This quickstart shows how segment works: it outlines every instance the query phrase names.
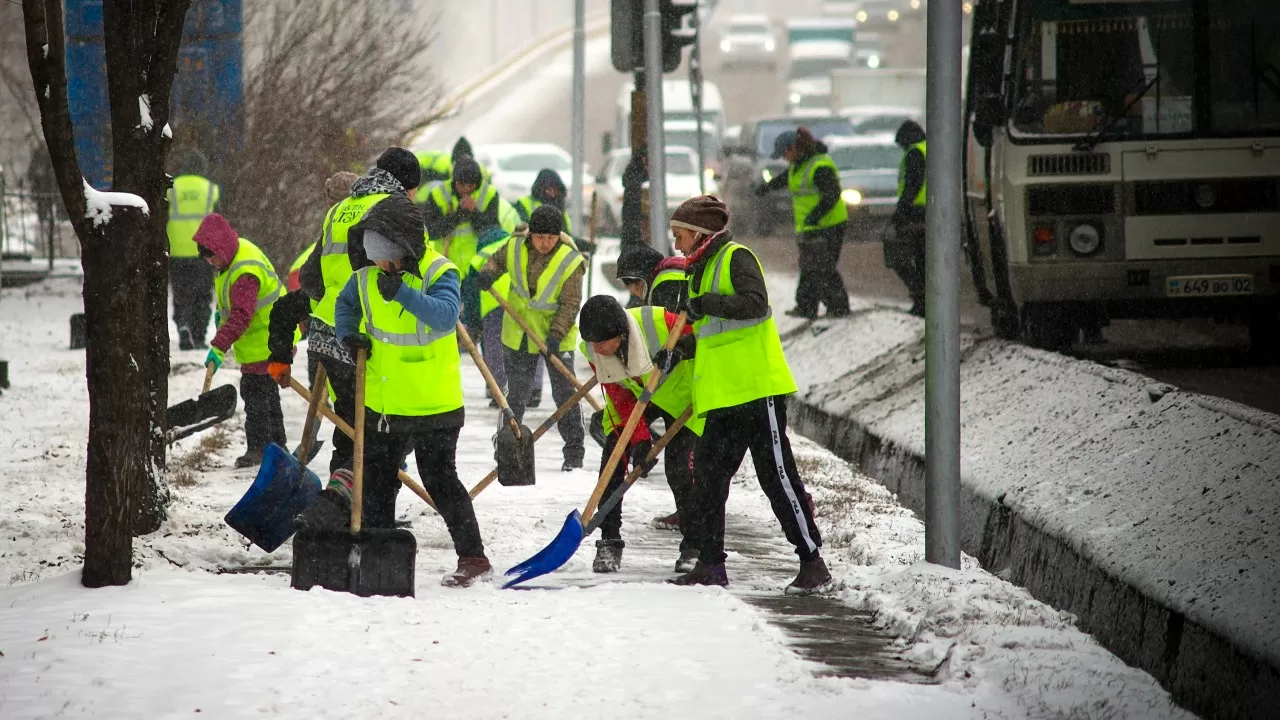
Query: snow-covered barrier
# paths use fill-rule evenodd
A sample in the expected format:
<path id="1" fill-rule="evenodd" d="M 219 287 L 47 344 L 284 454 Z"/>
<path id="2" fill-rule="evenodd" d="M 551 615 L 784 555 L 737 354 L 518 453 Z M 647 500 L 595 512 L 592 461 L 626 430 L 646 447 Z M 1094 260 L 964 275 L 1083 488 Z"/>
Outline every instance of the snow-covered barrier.
<path id="1" fill-rule="evenodd" d="M 1270 717 L 1280 705 L 1280 417 L 1215 398 L 1184 392 L 1140 375 L 992 339 L 962 339 L 962 547 L 991 570 L 1023 586 L 1041 600 L 1078 616 L 1080 626 L 1127 662 L 1151 673 L 1185 706 L 1208 717 Z M 789 411 L 793 427 L 852 462 L 896 493 L 903 504 L 924 515 L 924 328 L 921 320 L 887 308 L 863 308 L 847 319 L 795 328 L 783 338 L 800 390 Z"/>

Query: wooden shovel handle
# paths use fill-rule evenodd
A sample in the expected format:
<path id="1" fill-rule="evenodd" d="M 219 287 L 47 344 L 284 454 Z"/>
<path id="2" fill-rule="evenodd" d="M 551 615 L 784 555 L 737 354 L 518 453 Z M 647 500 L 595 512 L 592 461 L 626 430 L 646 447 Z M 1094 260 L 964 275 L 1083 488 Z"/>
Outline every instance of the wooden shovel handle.
<path id="1" fill-rule="evenodd" d="M 511 413 L 505 395 L 496 381 L 464 325 L 459 321 L 456 326 L 456 332 L 475 363 L 479 369 L 489 388 L 518 440 L 521 435 L 520 426 Z"/>
<path id="2" fill-rule="evenodd" d="M 654 367 L 646 384 L 644 393 L 633 409 L 621 434 L 602 472 L 595 488 L 582 513 L 582 523 L 585 525 L 589 523 L 601 499 L 615 468 L 626 450 L 634 431 L 641 421 L 649 402 L 649 398 L 656 389 L 662 378 L 662 374 Z M 664 348 L 670 350 L 674 347 L 684 329 L 687 319 L 686 313 L 680 312 L 675 325 L 670 332 Z"/>
<path id="3" fill-rule="evenodd" d="M 596 386 L 597 380 L 593 377 L 580 388 L 548 418 L 532 432 L 532 441 L 536 442 L 574 406 Z M 470 490 L 469 495 L 473 499 L 498 478 L 498 471 L 496 467 Z"/>
<path id="4" fill-rule="evenodd" d="M 215 363 L 211 362 L 206 364 L 206 372 L 202 387 L 201 395 L 209 392 L 211 388 L 214 375 L 217 369 Z"/>
<path id="5" fill-rule="evenodd" d="M 353 465 L 353 481 L 350 522 L 352 534 L 359 534 L 362 524 L 365 428 L 366 410 L 365 406 L 366 384 L 366 351 L 362 348 L 357 350 L 356 357 L 355 383 L 356 387 Z"/>
<path id="6" fill-rule="evenodd" d="M 311 397 L 308 402 L 308 409 L 304 424 L 302 440 L 300 444 L 298 461 L 306 465 L 309 458 L 318 421 L 317 415 L 319 408 L 325 401 L 328 389 L 327 384 L 327 371 L 324 363 L 318 363 L 311 390 Z"/>
<path id="7" fill-rule="evenodd" d="M 667 428 L 662 436 L 653 446 L 647 456 L 645 465 L 655 462 L 658 456 L 684 426 L 691 417 L 693 409 L 691 405 Z M 632 468 L 624 480 L 622 487 L 615 491 L 614 495 L 607 499 L 602 507 L 606 512 L 618 503 L 613 498 L 624 494 L 629 488 L 644 473 L 644 466 Z M 590 526 L 594 523 L 587 525 L 587 533 L 592 532 L 595 528 Z"/>
<path id="8" fill-rule="evenodd" d="M 398 479 L 416 495 L 434 509 L 436 509 L 436 505 L 429 495 L 420 484 L 404 471 L 398 471 Z M 318 410 L 321 415 L 335 424 L 341 432 L 354 440 L 355 434 L 353 427 L 335 413 L 328 405 L 321 405 Z M 308 390 L 295 379 L 291 377 L 290 382 L 291 388 L 304 399 L 310 402 L 311 395 Z"/>
<path id="9" fill-rule="evenodd" d="M 554 353 L 550 353 L 544 340 L 535 333 L 526 322 L 510 305 L 500 294 L 491 288 L 487 291 L 497 300 L 499 306 L 503 308 L 505 314 L 513 319 L 538 348 L 540 352 L 544 354 L 555 368 L 570 380 L 575 389 L 579 389 L 583 386 L 574 373 L 566 367 Z M 586 398 L 596 412 L 604 409 L 593 396 L 587 394 Z"/>

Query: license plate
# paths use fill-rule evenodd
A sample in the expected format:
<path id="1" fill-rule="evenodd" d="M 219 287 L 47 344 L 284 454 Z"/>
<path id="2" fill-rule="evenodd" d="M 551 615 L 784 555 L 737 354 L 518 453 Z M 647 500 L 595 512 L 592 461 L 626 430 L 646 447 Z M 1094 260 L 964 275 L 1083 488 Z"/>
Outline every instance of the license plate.
<path id="1" fill-rule="evenodd" d="M 1166 281 L 1166 296 L 1171 297 L 1205 297 L 1216 296 L 1249 295 L 1253 293 L 1253 276 L 1246 274 L 1231 275 L 1206 275 L 1169 277 Z"/>

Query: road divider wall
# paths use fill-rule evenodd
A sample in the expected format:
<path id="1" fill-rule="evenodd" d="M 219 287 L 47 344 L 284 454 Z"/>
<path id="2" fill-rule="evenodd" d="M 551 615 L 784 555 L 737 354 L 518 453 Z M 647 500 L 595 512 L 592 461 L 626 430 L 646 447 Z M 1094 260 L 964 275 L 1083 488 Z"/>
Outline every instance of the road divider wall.
<path id="1" fill-rule="evenodd" d="M 1025 587 L 1039 599 L 1077 616 L 1080 626 L 1125 661 L 1154 675 L 1183 706 L 1210 717 L 1270 717 L 1280 706 L 1280 417 L 1223 400 L 1185 392 L 1141 375 L 993 339 L 965 335 L 961 342 L 962 424 L 961 547 L 991 571 Z M 900 501 L 924 517 L 924 322 L 894 309 L 861 307 L 850 318 L 806 324 L 785 333 L 784 343 L 800 388 L 789 413 L 794 428 L 845 458 L 898 494 Z"/>

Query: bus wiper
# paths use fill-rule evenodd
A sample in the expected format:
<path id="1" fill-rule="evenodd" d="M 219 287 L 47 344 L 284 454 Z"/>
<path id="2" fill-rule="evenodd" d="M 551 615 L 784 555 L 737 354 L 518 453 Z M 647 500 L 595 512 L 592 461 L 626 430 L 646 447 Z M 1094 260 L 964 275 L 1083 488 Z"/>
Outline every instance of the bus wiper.
<path id="1" fill-rule="evenodd" d="M 1131 109 L 1146 96 L 1147 92 L 1158 82 L 1161 76 L 1161 69 L 1157 67 L 1154 76 L 1148 81 L 1144 81 L 1141 87 L 1133 98 L 1124 105 L 1120 112 L 1113 115 L 1108 115 L 1104 124 L 1073 146 L 1073 151 L 1084 152 L 1091 152 L 1108 132 L 1122 119 L 1126 117 Z"/>

